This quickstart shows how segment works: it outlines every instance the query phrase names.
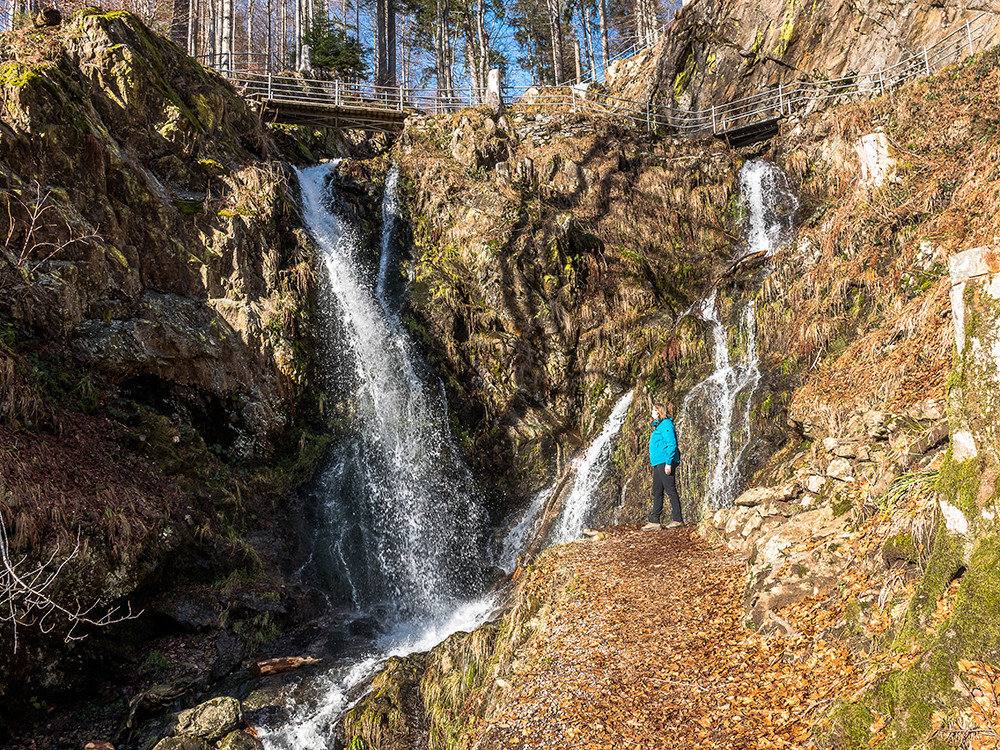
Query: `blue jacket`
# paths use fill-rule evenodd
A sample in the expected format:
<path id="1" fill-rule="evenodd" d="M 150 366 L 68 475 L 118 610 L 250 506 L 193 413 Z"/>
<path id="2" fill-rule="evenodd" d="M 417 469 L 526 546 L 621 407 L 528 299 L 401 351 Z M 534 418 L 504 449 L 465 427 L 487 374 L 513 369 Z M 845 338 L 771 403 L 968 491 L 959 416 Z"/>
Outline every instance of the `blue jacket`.
<path id="1" fill-rule="evenodd" d="M 651 466 L 668 463 L 672 465 L 679 463 L 680 456 L 674 424 L 670 417 L 662 420 L 653 421 L 653 430 L 649 442 L 649 450 Z"/>

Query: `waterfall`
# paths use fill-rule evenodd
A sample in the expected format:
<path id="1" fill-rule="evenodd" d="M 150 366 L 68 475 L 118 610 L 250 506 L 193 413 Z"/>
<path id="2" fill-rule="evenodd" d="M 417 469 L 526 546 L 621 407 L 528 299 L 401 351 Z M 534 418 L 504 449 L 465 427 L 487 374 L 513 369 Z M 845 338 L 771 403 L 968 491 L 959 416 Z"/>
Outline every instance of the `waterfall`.
<path id="1" fill-rule="evenodd" d="M 349 704 L 348 695 L 390 655 L 426 650 L 457 629 L 472 629 L 493 607 L 491 598 L 475 598 L 483 590 L 483 515 L 472 477 L 451 440 L 445 403 L 433 377 L 412 351 L 411 343 L 394 320 L 391 274 L 394 263 L 395 172 L 387 179 L 381 261 L 374 285 L 360 266 L 360 239 L 331 210 L 331 165 L 318 166 L 298 171 L 305 223 L 318 248 L 324 273 L 321 318 L 329 339 L 326 348 L 328 381 L 349 395 L 344 433 L 332 446 L 313 488 L 321 519 L 313 554 L 318 572 L 333 593 L 351 601 L 357 612 L 377 615 L 384 633 L 373 655 L 331 669 L 312 701 L 295 707 L 291 724 L 263 732 L 267 747 L 300 750 L 334 746 L 333 727 Z"/>
<path id="2" fill-rule="evenodd" d="M 386 177 L 382 206 L 382 223 L 381 252 L 376 291 L 376 295 L 388 319 L 398 326 L 399 322 L 399 313 L 402 303 L 401 295 L 397 291 L 400 287 L 396 251 L 396 234 L 400 211 L 398 188 L 399 172 L 398 165 L 393 163 Z"/>
<path id="3" fill-rule="evenodd" d="M 519 558 L 529 546 L 537 531 L 541 520 L 541 515 L 549 499 L 556 490 L 558 484 L 554 484 L 548 488 L 537 493 L 532 501 L 524 511 L 517 523 L 513 525 L 505 538 L 497 563 L 498 567 L 508 573 L 514 572 Z"/>
<path id="4" fill-rule="evenodd" d="M 697 413 L 701 422 L 713 425 L 703 452 L 689 458 L 690 449 L 684 451 L 685 462 L 689 465 L 700 458 L 708 468 L 704 494 L 714 508 L 730 507 L 735 498 L 743 454 L 750 442 L 750 408 L 752 396 L 760 382 L 759 358 L 757 348 L 755 306 L 752 301 L 746 305 L 740 318 L 737 330 L 742 356 L 733 361 L 730 356 L 728 329 L 720 320 L 716 306 L 716 295 L 714 291 L 694 313 L 712 326 L 714 369 L 710 375 L 691 389 L 686 395 L 678 422 L 679 435 L 689 435 L 692 431 L 692 414 Z"/>
<path id="5" fill-rule="evenodd" d="M 745 454 L 751 443 L 751 404 L 761 379 L 754 299 L 747 301 L 730 326 L 724 323 L 719 308 L 718 289 L 689 311 L 711 326 L 714 372 L 688 391 L 677 423 L 682 442 L 682 471 L 688 487 L 701 480 L 704 493 L 702 504 L 704 510 L 731 506 L 740 488 Z M 793 239 L 794 213 L 799 205 L 782 171 L 761 159 L 746 162 L 738 174 L 742 201 L 746 211 L 743 231 L 744 241 L 737 251 L 737 258 L 759 254 L 768 258 Z"/>
<path id="6" fill-rule="evenodd" d="M 421 378 L 421 365 L 412 352 L 408 338 L 389 324 L 384 308 L 388 305 L 369 289 L 358 263 L 359 241 L 325 204 L 331 167 L 322 165 L 299 172 L 306 225 L 320 248 L 325 275 L 324 316 L 333 320 L 326 330 L 336 331 L 337 340 L 328 344 L 328 355 L 337 358 L 351 394 L 351 433 L 331 451 L 332 459 L 319 478 L 318 491 L 326 513 L 326 525 L 335 532 L 336 568 L 357 594 L 356 606 L 385 605 L 391 613 L 409 617 L 437 616 L 476 589 L 476 575 L 483 565 L 479 550 L 482 533 L 481 506 L 471 478 L 450 438 L 445 405 L 438 392 Z"/>
<path id="7" fill-rule="evenodd" d="M 747 213 L 744 230 L 744 247 L 740 255 L 747 255 L 762 251 L 769 257 L 790 242 L 794 233 L 794 214 L 798 207 L 798 200 L 791 189 L 784 171 L 761 159 L 755 159 L 745 163 L 740 169 L 739 180 L 742 201 Z"/>
<path id="8" fill-rule="evenodd" d="M 618 435 L 632 401 L 633 392 L 629 391 L 618 402 L 601 432 L 582 456 L 574 464 L 576 475 L 574 483 L 563 505 L 563 509 L 553 535 L 552 543 L 556 544 L 571 541 L 580 538 L 591 510 L 593 496 L 600 482 L 613 453 L 614 439 Z"/>
<path id="9" fill-rule="evenodd" d="M 563 480 L 558 479 L 552 486 L 537 494 L 505 538 L 497 565 L 507 572 L 513 572 L 520 555 L 540 542 L 552 545 L 576 540 L 581 537 L 586 523 L 593 510 L 594 497 L 613 454 L 614 443 L 632 403 L 633 392 L 629 391 L 616 404 L 602 430 L 585 452 L 574 461 L 570 469 L 573 473 L 573 482 L 566 495 L 551 534 L 542 528 L 544 521 L 544 511 L 547 506 L 559 500 Z"/>

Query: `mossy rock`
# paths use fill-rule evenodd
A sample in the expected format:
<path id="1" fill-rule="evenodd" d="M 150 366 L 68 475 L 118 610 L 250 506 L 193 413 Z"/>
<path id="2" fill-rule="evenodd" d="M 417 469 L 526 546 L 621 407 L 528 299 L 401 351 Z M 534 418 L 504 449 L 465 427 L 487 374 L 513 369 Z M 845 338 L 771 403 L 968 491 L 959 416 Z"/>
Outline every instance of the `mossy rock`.
<path id="1" fill-rule="evenodd" d="M 224 696 L 215 698 L 178 714 L 177 734 L 199 737 L 208 740 L 217 740 L 235 730 L 242 721 L 242 708 L 239 701 L 235 698 Z"/>
<path id="2" fill-rule="evenodd" d="M 176 736 L 163 739 L 154 746 L 153 750 L 209 750 L 210 746 L 206 741 L 198 737 L 184 736 Z"/>
<path id="3" fill-rule="evenodd" d="M 888 567 L 899 561 L 915 564 L 919 563 L 919 549 L 910 532 L 904 532 L 891 537 L 884 542 L 882 549 L 882 555 L 884 563 Z"/>
<path id="4" fill-rule="evenodd" d="M 264 744 L 255 736 L 242 731 L 235 731 L 227 734 L 220 744 L 218 750 L 264 750 Z"/>

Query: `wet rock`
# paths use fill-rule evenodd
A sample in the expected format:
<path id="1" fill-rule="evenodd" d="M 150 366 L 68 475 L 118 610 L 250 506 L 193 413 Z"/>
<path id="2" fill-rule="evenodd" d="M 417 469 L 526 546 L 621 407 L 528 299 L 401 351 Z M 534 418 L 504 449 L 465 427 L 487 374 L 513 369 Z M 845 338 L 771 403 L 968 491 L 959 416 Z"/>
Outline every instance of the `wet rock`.
<path id="1" fill-rule="evenodd" d="M 213 679 L 219 679 L 235 669 L 247 655 L 245 645 L 233 632 L 227 629 L 222 631 L 216 641 L 216 659 L 212 666 L 211 674 Z"/>
<path id="2" fill-rule="evenodd" d="M 254 735 L 244 731 L 234 731 L 225 736 L 219 745 L 218 750 L 264 750 L 264 744 Z"/>
<path id="3" fill-rule="evenodd" d="M 84 747 L 84 750 L 115 750 L 114 746 L 109 742 L 101 740 L 96 740 L 87 743 Z"/>
<path id="4" fill-rule="evenodd" d="M 353 636 L 358 636 L 368 639 L 372 639 L 378 636 L 381 631 L 379 623 L 377 619 L 373 617 L 362 617 L 351 621 L 348 626 L 348 632 Z"/>
<path id="5" fill-rule="evenodd" d="M 216 740 L 231 732 L 238 727 L 242 720 L 242 709 L 240 703 L 237 699 L 227 696 L 223 696 L 212 699 L 178 714 L 175 733 L 179 735 L 187 735 L 212 740 Z"/>
<path id="6" fill-rule="evenodd" d="M 166 617 L 187 632 L 201 632 L 213 630 L 219 627 L 219 610 L 218 603 L 215 597 L 190 595 L 174 598 L 162 602 L 154 609 L 157 613 Z"/>

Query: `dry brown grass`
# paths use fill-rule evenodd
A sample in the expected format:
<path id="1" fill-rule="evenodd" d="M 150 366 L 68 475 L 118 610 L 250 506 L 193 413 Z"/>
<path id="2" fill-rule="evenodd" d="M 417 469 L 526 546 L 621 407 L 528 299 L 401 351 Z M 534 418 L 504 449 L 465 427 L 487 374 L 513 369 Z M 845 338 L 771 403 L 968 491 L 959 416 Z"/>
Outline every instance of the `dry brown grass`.
<path id="1" fill-rule="evenodd" d="M 762 287 L 762 326 L 772 358 L 781 360 L 793 353 L 798 365 L 813 373 L 795 395 L 796 403 L 821 402 L 838 411 L 863 403 L 895 411 L 929 396 L 940 397 L 951 365 L 952 343 L 947 274 L 947 256 L 973 247 L 994 244 L 1000 235 L 1000 147 L 994 122 L 1000 100 L 996 50 L 977 57 L 972 63 L 880 99 L 836 109 L 784 143 L 789 171 L 804 180 L 804 190 L 827 209 L 799 234 L 810 242 L 813 259 L 798 258 L 799 247 L 788 248 L 779 259 L 779 269 Z M 899 165 L 897 180 L 875 191 L 857 189 L 853 144 L 859 137 L 882 127 Z M 921 253 L 922 245 L 936 251 L 932 263 Z M 820 152 L 840 147 L 841 161 Z"/>

